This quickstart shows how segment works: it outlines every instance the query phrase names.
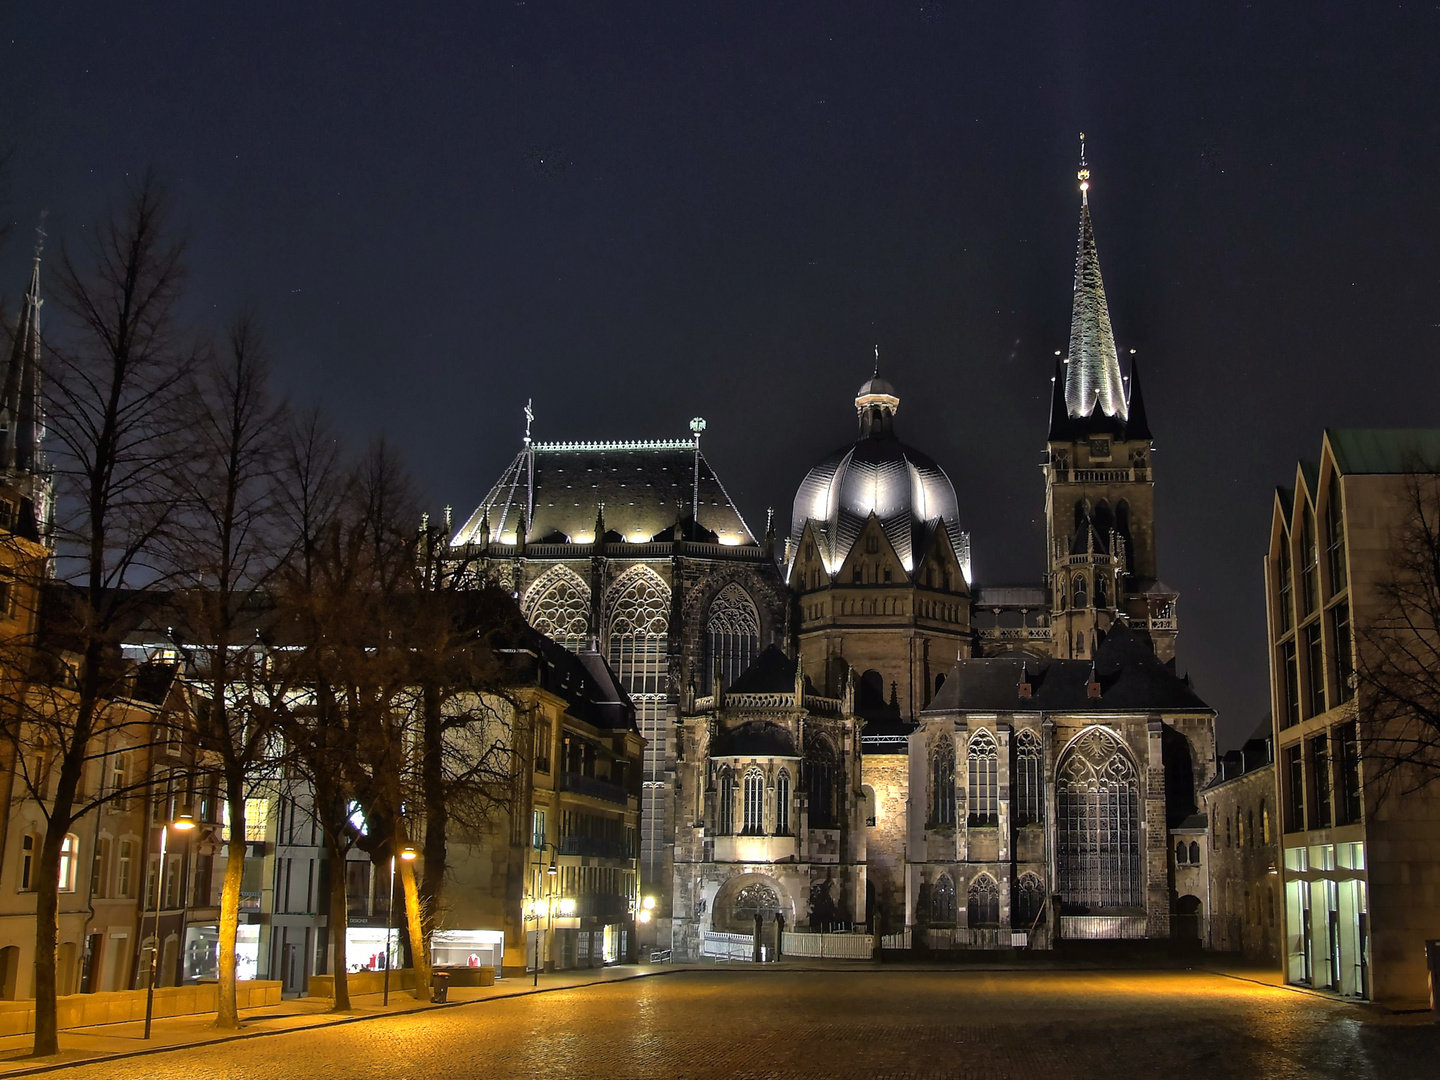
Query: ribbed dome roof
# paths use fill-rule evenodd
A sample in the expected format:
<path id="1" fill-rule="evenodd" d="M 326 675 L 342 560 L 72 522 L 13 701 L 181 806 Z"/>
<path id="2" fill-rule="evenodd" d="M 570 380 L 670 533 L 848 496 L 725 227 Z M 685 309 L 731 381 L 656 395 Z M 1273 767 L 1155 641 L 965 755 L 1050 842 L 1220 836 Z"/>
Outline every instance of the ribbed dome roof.
<path id="1" fill-rule="evenodd" d="M 942 524 L 965 566 L 955 490 L 947 475 L 932 459 L 897 439 L 893 432 L 893 408 L 882 406 L 878 417 L 873 397 L 881 394 L 899 400 L 891 384 L 877 376 L 862 386 L 856 402 L 861 419 L 862 437 L 853 444 L 835 451 L 809 471 L 795 496 L 792 518 L 792 539 L 796 548 L 807 521 L 812 523 L 831 570 L 844 562 L 871 513 L 875 514 L 906 570 L 913 570 L 928 530 Z"/>

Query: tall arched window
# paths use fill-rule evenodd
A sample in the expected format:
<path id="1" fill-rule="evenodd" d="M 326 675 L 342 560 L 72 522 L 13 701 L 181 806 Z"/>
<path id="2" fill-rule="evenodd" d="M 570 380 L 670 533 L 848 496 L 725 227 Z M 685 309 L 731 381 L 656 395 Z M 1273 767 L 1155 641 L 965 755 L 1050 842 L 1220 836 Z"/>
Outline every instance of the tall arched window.
<path id="1" fill-rule="evenodd" d="M 1085 578 L 1082 574 L 1076 574 L 1072 581 L 1073 605 L 1077 609 L 1085 609 L 1088 605 L 1088 599 L 1087 584 Z"/>
<path id="2" fill-rule="evenodd" d="M 568 567 L 556 565 L 542 573 L 526 592 L 521 612 L 530 625 L 572 651 L 584 648 L 589 638 L 590 590 L 582 578 Z"/>
<path id="3" fill-rule="evenodd" d="M 1106 573 L 1097 570 L 1095 585 L 1095 606 L 1102 609 L 1109 607 L 1109 591 Z"/>
<path id="4" fill-rule="evenodd" d="M 950 826 L 955 824 L 956 816 L 955 779 L 955 751 L 953 738 L 948 734 L 942 734 L 932 751 L 931 762 L 931 825 Z"/>
<path id="5" fill-rule="evenodd" d="M 1018 929 L 1028 929 L 1035 924 L 1044 906 L 1045 898 L 1044 886 L 1040 878 L 1034 873 L 1024 873 L 1016 884 L 1012 917 L 1012 926 Z"/>
<path id="6" fill-rule="evenodd" d="M 706 694 L 729 687 L 749 666 L 757 656 L 760 630 L 757 609 L 747 592 L 737 584 L 730 583 L 720 590 L 710 603 L 706 623 L 705 670 L 701 682 Z M 715 673 L 719 669 L 719 686 L 715 685 Z"/>
<path id="7" fill-rule="evenodd" d="M 643 781 L 653 786 L 663 782 L 671 733 L 666 717 L 668 685 L 668 624 L 671 600 L 670 590 L 661 576 L 648 566 L 635 565 L 620 575 L 605 595 L 604 609 L 608 632 L 608 659 L 611 667 L 634 703 L 641 735 L 645 738 Z M 660 880 L 665 839 L 664 800 L 652 789 L 642 799 L 641 838 L 642 879 L 646 884 Z"/>
<path id="8" fill-rule="evenodd" d="M 1140 906 L 1143 901 L 1139 817 L 1139 788 L 1136 768 L 1121 742 L 1108 731 L 1092 727 L 1076 739 L 1066 751 L 1057 772 L 1057 881 L 1059 892 L 1066 903 L 1092 909 L 1108 909 Z"/>
<path id="9" fill-rule="evenodd" d="M 759 835 L 764 833 L 764 777 L 759 767 L 751 767 L 744 775 L 744 793 L 743 832 L 747 835 Z"/>
<path id="10" fill-rule="evenodd" d="M 986 729 L 980 729 L 971 736 L 967 752 L 969 808 L 968 824 L 972 826 L 998 825 L 998 754 L 995 739 Z"/>
<path id="11" fill-rule="evenodd" d="M 732 772 L 728 766 L 722 766 L 718 777 L 716 817 L 717 833 L 721 835 L 730 835 L 733 831 L 734 785 Z"/>
<path id="12" fill-rule="evenodd" d="M 1032 730 L 1022 730 L 1015 739 L 1015 769 L 1012 784 L 1014 824 L 1019 826 L 1043 821 L 1043 782 L 1041 741 Z"/>
<path id="13" fill-rule="evenodd" d="M 776 781 L 776 821 L 775 834 L 782 836 L 789 836 L 791 831 L 790 818 L 791 781 L 789 772 L 781 768 Z"/>
<path id="14" fill-rule="evenodd" d="M 981 873 L 971 883 L 967 900 L 967 922 L 970 927 L 993 927 L 999 925 L 1000 915 L 999 890 L 996 882 L 989 874 Z"/>
<path id="15" fill-rule="evenodd" d="M 931 894 L 930 917 L 931 924 L 939 924 L 954 925 L 957 917 L 957 901 L 955 885 L 948 873 L 941 873 L 934 883 Z"/>
<path id="16" fill-rule="evenodd" d="M 807 746 L 806 761 L 809 801 L 809 823 L 812 828 L 836 828 L 841 820 L 841 795 L 839 788 L 836 759 L 833 749 L 824 737 L 812 737 Z"/>

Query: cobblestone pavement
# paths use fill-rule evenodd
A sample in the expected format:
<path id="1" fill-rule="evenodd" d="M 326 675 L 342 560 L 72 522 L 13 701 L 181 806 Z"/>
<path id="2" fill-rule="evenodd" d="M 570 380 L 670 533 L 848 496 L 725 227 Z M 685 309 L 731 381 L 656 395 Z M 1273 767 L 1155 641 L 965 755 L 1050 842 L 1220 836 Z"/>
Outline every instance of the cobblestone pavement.
<path id="1" fill-rule="evenodd" d="M 1119 972 L 803 971 L 734 969 L 674 974 L 114 1061 L 65 1070 L 67 1079 L 339 1077 L 636 1078 L 970 1078 L 1275 1077 L 1434 1078 L 1440 1075 L 1440 1030 L 1422 1016 L 1395 1016 L 1203 972 Z"/>

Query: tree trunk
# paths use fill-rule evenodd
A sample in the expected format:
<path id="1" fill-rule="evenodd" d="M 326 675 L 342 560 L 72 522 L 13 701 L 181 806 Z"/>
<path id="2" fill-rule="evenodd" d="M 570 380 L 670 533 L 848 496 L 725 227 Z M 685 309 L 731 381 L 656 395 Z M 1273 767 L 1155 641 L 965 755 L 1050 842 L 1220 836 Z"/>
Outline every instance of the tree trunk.
<path id="1" fill-rule="evenodd" d="M 59 855 L 64 832 L 53 819 L 41 847 L 40 857 L 31 877 L 36 895 L 35 962 L 35 1027 L 32 1054 L 37 1057 L 58 1054 L 57 973 Z"/>
<path id="2" fill-rule="evenodd" d="M 227 800 L 230 834 L 227 851 L 227 861 L 221 896 L 219 927 L 219 959 L 216 1028 L 236 1030 L 239 1026 L 237 1002 L 237 942 L 241 893 L 246 847 L 246 822 L 243 780 L 233 775 L 227 775 Z"/>
<path id="3" fill-rule="evenodd" d="M 332 1011 L 342 1012 L 351 1010 L 346 951 L 346 934 L 348 919 L 345 854 L 342 846 L 327 838 L 326 845 L 329 850 L 330 912 L 329 920 L 333 958 L 333 973 L 334 996 Z"/>
<path id="4" fill-rule="evenodd" d="M 422 909 L 413 862 L 399 859 L 400 872 L 406 912 L 406 922 L 411 948 L 413 969 L 415 977 L 414 995 L 417 1000 L 427 1000 L 431 981 L 431 965 L 427 942 L 427 929 L 422 918 Z"/>

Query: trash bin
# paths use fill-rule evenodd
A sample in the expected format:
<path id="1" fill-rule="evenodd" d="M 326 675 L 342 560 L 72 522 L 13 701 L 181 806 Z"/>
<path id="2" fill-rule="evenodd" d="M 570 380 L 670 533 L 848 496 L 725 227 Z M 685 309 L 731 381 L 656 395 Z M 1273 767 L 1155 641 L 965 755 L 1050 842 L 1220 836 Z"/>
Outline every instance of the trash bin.
<path id="1" fill-rule="evenodd" d="M 438 972 L 432 974 L 432 990 L 431 1003 L 446 1003 L 448 999 L 448 986 L 450 977 L 448 973 Z"/>
<path id="2" fill-rule="evenodd" d="M 1429 975 L 1430 1003 L 1432 1011 L 1440 1013 L 1440 940 L 1430 939 L 1425 941 L 1426 964 Z"/>

